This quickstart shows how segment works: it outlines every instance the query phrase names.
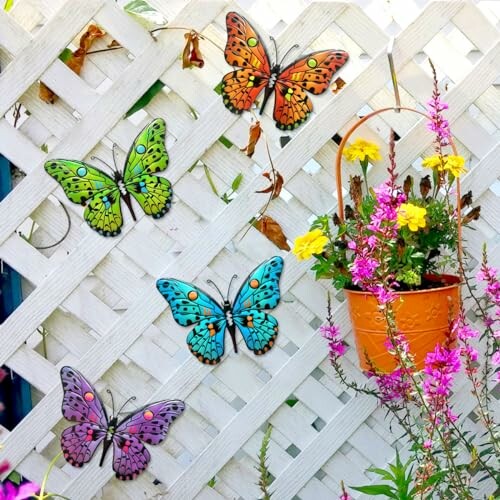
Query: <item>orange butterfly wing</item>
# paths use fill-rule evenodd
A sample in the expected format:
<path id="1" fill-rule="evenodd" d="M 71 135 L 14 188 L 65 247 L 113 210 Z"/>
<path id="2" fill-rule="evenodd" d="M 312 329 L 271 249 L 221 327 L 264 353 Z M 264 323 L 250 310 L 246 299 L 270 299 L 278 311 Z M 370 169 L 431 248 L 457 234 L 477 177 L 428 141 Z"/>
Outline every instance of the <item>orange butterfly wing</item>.
<path id="1" fill-rule="evenodd" d="M 306 120 L 312 110 L 312 104 L 305 91 L 315 94 L 321 94 L 327 89 L 335 72 L 347 62 L 349 56 L 345 51 L 337 50 L 328 50 L 311 53 L 305 56 L 286 67 L 278 77 L 275 88 L 275 103 L 273 116 L 276 122 L 276 126 L 281 129 L 288 130 L 296 128 Z"/>
<path id="2" fill-rule="evenodd" d="M 250 108 L 259 93 L 269 83 L 270 71 L 269 60 L 264 47 L 255 31 L 245 18 L 235 12 L 229 12 L 226 17 L 226 25 L 228 36 L 224 53 L 226 61 L 233 66 L 241 68 L 225 75 L 223 79 L 222 95 L 225 106 L 232 112 L 239 113 Z"/>

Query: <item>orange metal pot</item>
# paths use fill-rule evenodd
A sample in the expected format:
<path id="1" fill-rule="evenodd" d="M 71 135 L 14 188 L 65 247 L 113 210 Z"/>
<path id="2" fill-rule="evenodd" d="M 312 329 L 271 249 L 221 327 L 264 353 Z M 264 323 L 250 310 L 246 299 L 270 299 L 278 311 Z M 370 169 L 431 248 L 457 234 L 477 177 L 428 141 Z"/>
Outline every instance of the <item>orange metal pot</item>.
<path id="1" fill-rule="evenodd" d="M 456 318 L 459 311 L 460 297 L 460 280 L 457 276 L 445 275 L 426 276 L 426 279 L 442 283 L 443 287 L 424 290 L 400 292 L 398 298 L 393 304 L 397 329 L 404 334 L 409 342 L 410 350 L 415 356 L 416 369 L 423 369 L 425 355 L 434 349 L 436 344 L 444 342 L 449 331 L 450 318 Z M 378 308 L 377 300 L 371 293 L 344 289 L 346 297 L 359 359 L 360 367 L 364 370 L 370 370 L 366 357 L 382 372 L 389 373 L 395 369 L 396 363 L 392 356 L 388 353 L 385 344 L 387 337 L 387 324 L 384 316 Z"/>

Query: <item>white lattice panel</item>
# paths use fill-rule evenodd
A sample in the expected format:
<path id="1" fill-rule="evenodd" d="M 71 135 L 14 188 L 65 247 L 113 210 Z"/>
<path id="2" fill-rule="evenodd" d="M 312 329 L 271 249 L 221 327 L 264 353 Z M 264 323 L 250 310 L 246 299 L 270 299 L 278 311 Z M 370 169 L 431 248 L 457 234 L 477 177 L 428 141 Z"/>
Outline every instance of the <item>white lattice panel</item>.
<path id="1" fill-rule="evenodd" d="M 250 115 L 231 115 L 213 89 L 229 69 L 219 49 L 203 41 L 204 69 L 182 70 L 179 58 L 184 40 L 182 31 L 163 31 L 156 41 L 112 0 L 18 0 L 10 13 L 0 12 L 0 152 L 26 174 L 0 206 L 0 257 L 24 277 L 25 300 L 0 327 L 0 360 L 33 385 L 37 405 L 12 432 L 3 432 L 0 455 L 31 480 L 40 481 L 50 460 L 60 451 L 58 436 L 66 424 L 61 417 L 59 368 L 67 363 L 81 370 L 103 392 L 107 386 L 122 400 L 134 392 L 139 402 L 164 398 L 184 398 L 188 408 L 163 445 L 151 448 L 151 467 L 136 481 L 124 483 L 114 479 L 109 461 L 100 469 L 97 460 L 78 470 L 60 460 L 49 478 L 48 489 L 75 500 L 92 498 L 251 499 L 258 498 L 256 456 L 267 423 L 274 425 L 269 454 L 275 499 L 330 499 L 339 494 L 341 484 L 367 484 L 371 479 L 364 470 L 393 460 L 399 434 L 372 400 L 347 394 L 334 378 L 317 327 L 323 322 L 328 284 L 315 282 L 305 263 L 278 249 L 254 228 L 247 232 L 248 222 L 264 205 L 267 198 L 254 192 L 266 185 L 260 173 L 270 167 L 262 142 L 251 160 L 238 150 L 246 144 Z M 499 240 L 500 186 L 500 46 L 498 5 L 494 2 L 361 1 L 355 2 L 185 1 L 149 0 L 175 26 L 190 26 L 224 47 L 226 11 L 235 10 L 250 18 L 263 39 L 274 34 L 281 52 L 298 42 L 301 52 L 328 47 L 347 50 L 352 58 L 339 74 L 347 83 L 340 93 L 314 97 L 314 114 L 298 131 L 286 135 L 274 127 L 270 105 L 261 120 L 276 168 L 285 176 L 285 193 L 271 204 L 268 213 L 280 223 L 290 241 L 308 229 L 312 215 L 335 210 L 333 162 L 338 145 L 330 138 L 344 133 L 367 110 L 394 105 L 386 57 L 388 38 L 395 34 L 395 58 L 403 104 L 422 107 L 433 88 L 426 56 L 433 58 L 450 108 L 448 115 L 461 153 L 466 157 L 470 171 L 463 181 L 483 210 L 476 231 L 466 233 L 468 251 L 477 265 L 483 240 L 488 243 L 493 263 L 500 264 Z M 286 259 L 281 285 L 284 299 L 274 313 L 281 325 L 276 347 L 266 356 L 256 357 L 245 349 L 228 355 L 216 368 L 204 366 L 188 353 L 185 343 L 186 330 L 176 324 L 154 285 L 156 278 L 172 276 L 200 283 L 209 278 L 224 286 L 235 272 L 243 276 L 265 258 L 277 253 Z M 80 207 L 68 203 L 61 189 L 42 169 L 47 158 L 89 159 L 93 154 L 109 160 L 112 141 L 125 152 L 140 128 L 154 116 L 166 119 L 170 164 L 164 175 L 174 184 L 175 202 L 169 215 L 156 221 L 139 214 L 135 225 L 126 212 L 122 235 L 106 239 L 87 229 Z M 417 160 L 430 152 L 432 137 L 417 116 L 392 113 L 366 124 L 359 135 L 380 141 L 384 151 L 391 126 L 400 135 L 397 151 L 401 173 L 419 175 Z M 80 77 L 71 72 L 57 57 L 92 20 L 126 49 L 88 57 Z M 238 173 L 245 175 L 236 197 L 227 205 L 212 191 L 200 166 L 188 171 L 199 160 L 210 169 L 219 193 L 227 191 Z M 166 86 L 141 113 L 125 121 L 124 113 L 159 78 Z M 56 249 L 40 251 L 34 248 L 58 239 L 65 230 L 65 218 L 53 197 L 67 204 L 73 223 L 69 235 Z M 339 295 L 334 300 L 335 318 L 350 342 L 347 313 Z M 45 82 L 60 98 L 53 106 L 38 99 L 38 80 Z M 474 410 L 460 381 L 456 399 L 465 419 Z M 11 107 L 19 101 L 29 112 L 14 129 Z M 346 372 L 360 379 L 352 348 L 346 358 Z M 36 221 L 36 229 L 30 244 L 16 232 Z M 38 327 L 46 328 L 48 357 L 44 358 Z M 370 171 L 372 184 L 384 179 L 383 167 Z M 229 149 L 217 140 L 222 134 L 235 144 Z M 289 135 L 292 140 L 281 149 L 280 136 Z M 285 403 L 291 396 L 299 401 L 292 407 Z M 215 475 L 215 486 L 206 485 Z"/>

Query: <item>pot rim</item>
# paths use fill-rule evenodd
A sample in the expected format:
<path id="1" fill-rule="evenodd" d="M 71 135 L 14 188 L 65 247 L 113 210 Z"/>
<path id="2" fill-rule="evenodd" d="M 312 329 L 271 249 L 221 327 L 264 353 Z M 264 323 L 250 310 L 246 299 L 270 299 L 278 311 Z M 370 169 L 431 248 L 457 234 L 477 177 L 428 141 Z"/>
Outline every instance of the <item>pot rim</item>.
<path id="1" fill-rule="evenodd" d="M 459 288 L 463 283 L 459 276 L 446 274 L 440 274 L 438 275 L 430 274 L 423 275 L 432 281 L 432 278 L 446 278 L 451 283 L 444 286 L 434 288 L 419 290 L 411 290 L 403 291 L 399 292 L 395 290 L 395 292 L 398 296 L 401 295 L 403 296 L 413 294 L 421 294 L 433 292 L 438 291 L 444 291 L 452 289 Z M 373 296 L 373 292 L 358 290 L 354 290 L 347 288 L 343 288 L 344 293 L 348 294 L 357 295 L 368 295 Z M 433 281 L 439 281 L 437 279 Z"/>

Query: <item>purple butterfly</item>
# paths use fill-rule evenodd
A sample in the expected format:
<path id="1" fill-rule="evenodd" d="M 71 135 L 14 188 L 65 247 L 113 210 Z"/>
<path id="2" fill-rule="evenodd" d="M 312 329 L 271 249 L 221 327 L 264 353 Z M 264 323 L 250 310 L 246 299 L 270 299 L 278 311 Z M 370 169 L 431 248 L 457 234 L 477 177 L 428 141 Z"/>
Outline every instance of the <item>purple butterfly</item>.
<path id="1" fill-rule="evenodd" d="M 82 374 L 73 368 L 66 366 L 61 369 L 61 378 L 64 394 L 62 405 L 63 416 L 68 420 L 79 423 L 64 430 L 61 436 L 61 446 L 65 459 L 73 466 L 80 467 L 91 459 L 100 443 L 103 442 L 103 451 L 99 466 L 102 466 L 109 447 L 113 444 L 113 469 L 120 480 L 133 480 L 146 469 L 151 457 L 143 442 L 154 445 L 161 443 L 165 438 L 170 425 L 185 409 L 185 403 L 179 400 L 167 400 L 148 404 L 130 414 L 119 423 L 117 418 L 121 410 L 109 420 L 103 404 L 95 390 Z M 131 400 L 136 398 L 132 397 L 123 405 L 121 409 Z"/>

